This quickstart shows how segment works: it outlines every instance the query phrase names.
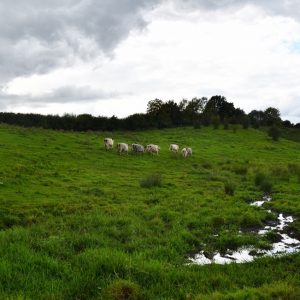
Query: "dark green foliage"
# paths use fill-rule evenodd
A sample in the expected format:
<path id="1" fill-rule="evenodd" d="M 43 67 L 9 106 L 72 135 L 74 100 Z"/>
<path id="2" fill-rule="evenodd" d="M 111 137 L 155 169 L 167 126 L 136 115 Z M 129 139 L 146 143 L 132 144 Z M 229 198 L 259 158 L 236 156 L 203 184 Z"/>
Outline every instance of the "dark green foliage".
<path id="1" fill-rule="evenodd" d="M 272 183 L 268 180 L 266 179 L 262 181 L 259 186 L 260 190 L 264 192 L 266 194 L 270 194 L 272 191 Z"/>
<path id="2" fill-rule="evenodd" d="M 217 115 L 216 115 L 212 117 L 212 121 L 213 127 L 214 129 L 218 129 L 220 126 L 221 121 L 220 123 L 220 117 Z"/>
<path id="3" fill-rule="evenodd" d="M 253 213 L 248 212 L 241 214 L 240 226 L 245 230 L 254 229 L 258 228 L 262 226 L 262 223 L 258 215 L 253 214 Z"/>
<path id="4" fill-rule="evenodd" d="M 263 192 L 266 194 L 270 194 L 272 191 L 272 184 L 268 178 L 267 178 L 265 174 L 259 172 L 259 173 L 256 174 L 254 180 L 255 185 Z"/>
<path id="5" fill-rule="evenodd" d="M 228 130 L 229 128 L 229 123 L 227 119 L 224 120 L 224 125 L 223 126 L 224 130 Z"/>
<path id="6" fill-rule="evenodd" d="M 260 186 L 262 182 L 266 180 L 266 175 L 262 173 L 259 172 L 255 175 L 254 182 L 256 186 Z"/>
<path id="7" fill-rule="evenodd" d="M 274 127 L 271 127 L 268 131 L 268 135 L 273 139 L 271 140 L 277 141 L 279 140 L 280 134 L 280 130 L 276 127 L 272 126 Z"/>
<path id="8" fill-rule="evenodd" d="M 201 125 L 208 126 L 213 124 L 214 128 L 219 128 L 220 124 L 224 123 L 224 129 L 228 129 L 229 124 L 241 124 L 245 130 L 248 128 L 250 123 L 253 127 L 272 125 L 280 126 L 282 124 L 288 125 L 286 120 L 283 124 L 280 118 L 280 112 L 275 108 L 268 108 L 265 112 L 259 111 L 252 111 L 248 116 L 241 108 L 235 108 L 233 103 L 227 101 L 225 97 L 221 96 L 212 96 L 209 100 L 205 97 L 188 100 L 184 99 L 178 104 L 174 100 L 164 101 L 157 99 L 152 100 L 148 102 L 146 113 L 137 113 L 122 119 L 117 118 L 116 116 L 109 117 L 96 117 L 89 114 L 74 115 L 70 114 L 66 114 L 62 116 L 54 115 L 49 115 L 12 113 L 0 112 L 0 123 L 4 123 L 18 125 L 26 127 L 36 127 L 48 129 L 62 130 L 85 131 L 91 130 L 96 131 L 103 130 L 114 131 L 119 129 L 124 130 L 140 130 L 158 128 L 160 129 L 184 126 L 194 126 L 194 128 L 199 129 Z M 294 125 L 290 124 L 284 128 L 290 129 Z"/>
<path id="9" fill-rule="evenodd" d="M 242 125 L 243 129 L 248 129 L 250 124 L 250 122 L 249 117 L 244 117 L 242 121 Z"/>
<path id="10" fill-rule="evenodd" d="M 140 186 L 144 188 L 159 187 L 161 187 L 162 183 L 162 179 L 160 174 L 153 174 L 146 177 L 140 181 Z"/>
<path id="11" fill-rule="evenodd" d="M 232 196 L 234 195 L 235 187 L 233 183 L 227 182 L 224 184 L 224 189 L 225 193 Z"/>
<path id="12" fill-rule="evenodd" d="M 198 120 L 194 122 L 193 127 L 196 129 L 201 129 L 201 124 L 200 120 Z"/>

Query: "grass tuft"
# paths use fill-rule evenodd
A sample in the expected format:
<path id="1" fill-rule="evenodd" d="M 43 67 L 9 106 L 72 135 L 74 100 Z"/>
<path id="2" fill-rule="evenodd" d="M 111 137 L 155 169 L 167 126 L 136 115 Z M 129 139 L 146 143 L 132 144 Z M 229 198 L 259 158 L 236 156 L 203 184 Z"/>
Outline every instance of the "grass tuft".
<path id="1" fill-rule="evenodd" d="M 140 181 L 140 186 L 144 188 L 161 187 L 162 185 L 162 178 L 160 174 L 153 174 L 146 177 Z"/>

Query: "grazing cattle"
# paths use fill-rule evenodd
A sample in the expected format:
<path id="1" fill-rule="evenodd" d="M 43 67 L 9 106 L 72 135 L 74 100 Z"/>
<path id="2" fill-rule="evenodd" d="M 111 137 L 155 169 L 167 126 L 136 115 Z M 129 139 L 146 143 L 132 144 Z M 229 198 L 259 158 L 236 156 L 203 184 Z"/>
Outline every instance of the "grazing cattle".
<path id="1" fill-rule="evenodd" d="M 118 143 L 117 146 L 118 152 L 120 155 L 123 151 L 124 152 L 128 154 L 128 144 L 124 143 Z"/>
<path id="2" fill-rule="evenodd" d="M 192 148 L 188 148 L 186 149 L 187 151 L 187 156 L 191 156 L 192 154 Z"/>
<path id="3" fill-rule="evenodd" d="M 137 144 L 132 144 L 132 151 L 135 153 L 143 153 L 145 150 L 143 145 Z"/>
<path id="4" fill-rule="evenodd" d="M 105 149 L 107 150 L 113 148 L 114 140 L 111 138 L 105 138 L 104 141 Z"/>
<path id="5" fill-rule="evenodd" d="M 188 155 L 187 150 L 186 148 L 183 148 L 181 152 L 182 152 L 182 155 L 185 159 Z"/>
<path id="6" fill-rule="evenodd" d="M 158 155 L 160 148 L 158 145 L 150 144 L 146 146 L 146 151 L 149 153 L 154 154 L 154 153 Z"/>
<path id="7" fill-rule="evenodd" d="M 170 151 L 174 153 L 178 153 L 179 150 L 179 146 L 175 144 L 171 144 L 169 148 Z"/>

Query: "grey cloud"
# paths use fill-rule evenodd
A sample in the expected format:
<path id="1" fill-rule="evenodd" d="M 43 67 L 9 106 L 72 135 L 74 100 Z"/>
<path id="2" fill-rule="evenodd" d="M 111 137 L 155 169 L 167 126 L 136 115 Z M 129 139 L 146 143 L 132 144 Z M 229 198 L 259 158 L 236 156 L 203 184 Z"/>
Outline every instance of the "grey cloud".
<path id="1" fill-rule="evenodd" d="M 126 37 L 133 28 L 143 28 L 146 24 L 143 18 L 142 11 L 158 2 L 158 0 L 80 0 L 66 0 L 62 1 L 54 0 L 14 0 L 1 0 L 0 5 L 0 81 L 4 82 L 17 76 L 46 72 L 58 66 L 65 66 L 74 61 L 74 56 L 85 59 L 96 55 L 100 52 L 110 53 L 119 42 Z"/>
<path id="2" fill-rule="evenodd" d="M 47 104 L 56 103 L 62 104 L 66 103 L 70 103 L 87 102 L 95 100 L 100 100 L 112 98 L 116 98 L 121 94 L 114 92 L 108 92 L 101 90 L 95 90 L 87 86 L 75 87 L 77 86 L 64 86 L 57 89 L 51 91 L 42 95 L 19 95 L 9 94 L 2 90 L 0 90 L 0 109 L 5 109 L 14 105 L 21 105 L 24 103 L 29 106 L 43 106 Z"/>
<path id="3" fill-rule="evenodd" d="M 166 0 L 47 0 L 1 0 L 0 5 L 0 82 L 7 82 L 13 77 L 47 72 L 59 66 L 66 66 L 72 64 L 75 58 L 87 59 L 102 52 L 109 54 L 122 39 L 126 38 L 131 30 L 144 28 L 146 23 L 143 17 L 144 11 L 168 1 Z M 237 7 L 251 3 L 261 7 L 270 13 L 289 15 L 300 20 L 300 2 L 296 0 L 285 1 L 279 0 L 190 0 L 168 0 L 173 2 L 179 7 L 212 10 Z"/>

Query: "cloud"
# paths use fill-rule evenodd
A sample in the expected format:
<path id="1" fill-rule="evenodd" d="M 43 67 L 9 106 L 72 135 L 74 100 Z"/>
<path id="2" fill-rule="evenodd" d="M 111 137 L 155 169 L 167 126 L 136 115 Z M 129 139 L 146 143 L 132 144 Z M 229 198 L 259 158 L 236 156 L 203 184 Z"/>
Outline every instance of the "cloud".
<path id="1" fill-rule="evenodd" d="M 260 8 L 264 10 L 267 14 L 272 15 L 279 15 L 291 17 L 300 20 L 300 2 L 297 0 L 243 0 L 187 0 L 183 1 L 179 0 L 171 0 L 178 6 L 188 9 L 189 8 L 196 9 L 198 8 L 208 10 L 218 10 L 235 9 L 239 9 L 246 5 L 252 5 Z"/>
<path id="2" fill-rule="evenodd" d="M 25 102 L 29 106 L 35 107 L 40 106 L 51 104 L 83 103 L 84 104 L 88 102 L 102 100 L 110 98 L 117 98 L 121 95 L 115 92 L 106 92 L 102 90 L 96 90 L 88 86 L 63 86 L 56 89 L 50 91 L 46 93 L 38 95 L 26 94 L 13 94 L 7 93 L 4 89 L 0 90 L 0 109 L 7 109 L 8 107 L 21 106 Z"/>
<path id="3" fill-rule="evenodd" d="M 0 4 L 0 63 L 1 67 L 0 76 L 0 81 L 7 81 L 13 77 L 47 72 L 60 66 L 67 66 L 73 63 L 77 58 L 86 59 L 98 55 L 102 52 L 109 54 L 122 39 L 126 38 L 132 29 L 142 29 L 146 24 L 142 12 L 158 1 L 154 0 L 80 0 L 66 0 L 62 1 L 54 0 L 18 0 L 14 1 L 2 0 Z"/>
<path id="4" fill-rule="evenodd" d="M 88 59 L 101 54 L 99 53 L 111 54 L 115 47 L 134 29 L 139 30 L 148 25 L 144 17 L 145 11 L 167 2 L 172 2 L 179 8 L 210 10 L 236 9 L 246 4 L 252 4 L 260 7 L 270 14 L 279 14 L 293 17 L 299 20 L 300 16 L 300 1 L 267 0 L 263 1 L 259 0 L 188 0 L 184 1 L 174 0 L 83 0 L 42 0 L 2 0 L 0 4 L 0 63 L 1 67 L 0 76 L 0 81 L 5 82 L 15 77 L 48 72 L 58 67 L 72 65 L 76 59 Z"/>

